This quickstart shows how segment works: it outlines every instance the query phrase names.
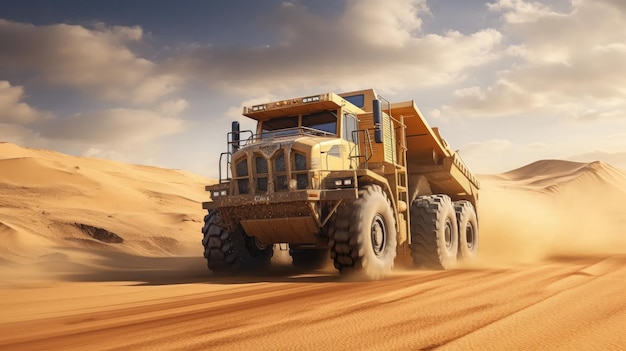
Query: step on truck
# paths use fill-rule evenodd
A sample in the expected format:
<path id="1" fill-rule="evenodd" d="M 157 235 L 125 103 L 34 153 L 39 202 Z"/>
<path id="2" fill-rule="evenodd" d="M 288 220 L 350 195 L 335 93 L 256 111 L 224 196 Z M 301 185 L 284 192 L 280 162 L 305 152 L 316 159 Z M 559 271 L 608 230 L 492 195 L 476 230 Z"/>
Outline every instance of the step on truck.
<path id="1" fill-rule="evenodd" d="M 340 273 L 356 272 L 368 279 L 381 279 L 392 270 L 397 252 L 410 252 L 414 266 L 432 269 L 449 269 L 459 260 L 473 258 L 477 253 L 479 237 L 477 209 L 479 183 L 458 153 L 452 151 L 437 129 L 429 126 L 414 101 L 389 102 L 372 89 L 338 94 L 330 93 L 287 99 L 246 107 L 242 115 L 256 121 L 256 130 L 241 130 L 239 122 L 233 122 L 232 129 L 227 135 L 228 151 L 221 154 L 219 161 L 219 183 L 205 187 L 212 199 L 202 204 L 208 212 L 204 220 L 202 242 L 209 269 L 218 274 L 232 274 L 268 268 L 275 247 L 288 247 L 293 265 L 305 269 L 321 268 L 330 258 Z"/>

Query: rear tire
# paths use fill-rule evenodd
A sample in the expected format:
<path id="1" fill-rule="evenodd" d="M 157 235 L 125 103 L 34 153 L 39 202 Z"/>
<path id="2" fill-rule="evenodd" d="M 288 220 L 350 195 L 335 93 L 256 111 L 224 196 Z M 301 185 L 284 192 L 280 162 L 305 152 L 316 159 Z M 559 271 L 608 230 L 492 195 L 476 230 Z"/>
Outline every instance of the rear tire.
<path id="1" fill-rule="evenodd" d="M 334 261 L 334 266 L 343 274 L 354 271 L 362 274 L 364 278 L 374 280 L 381 279 L 392 271 L 396 254 L 397 239 L 395 218 L 389 200 L 379 185 L 368 185 L 359 191 L 359 198 L 352 203 L 341 205 L 329 230 L 331 257 Z"/>
<path id="2" fill-rule="evenodd" d="M 447 269 L 451 268 L 456 264 L 458 248 L 458 232 L 457 221 L 451 199 L 446 195 L 432 195 L 430 196 L 419 196 L 411 205 L 411 234 L 412 238 L 411 249 L 411 255 L 415 266 L 436 269 Z"/>
<path id="3" fill-rule="evenodd" d="M 264 268 L 268 266 L 273 255 L 273 245 L 260 245 L 254 237 L 248 237 L 241 226 L 234 232 L 230 233 L 218 225 L 220 220 L 218 211 L 210 211 L 204 218 L 205 224 L 202 230 L 203 234 L 203 238 L 202 242 L 204 249 L 204 256 L 207 260 L 208 269 L 217 274 L 232 274 Z"/>
<path id="4" fill-rule="evenodd" d="M 454 206 L 459 230 L 459 256 L 464 260 L 470 260 L 475 258 L 477 254 L 479 239 L 479 231 L 476 211 L 471 202 L 464 200 L 455 202 Z"/>
<path id="5" fill-rule="evenodd" d="M 318 269 L 323 267 L 326 262 L 328 258 L 328 249 L 306 249 L 290 248 L 289 252 L 292 259 L 292 265 L 295 267 L 305 269 Z"/>

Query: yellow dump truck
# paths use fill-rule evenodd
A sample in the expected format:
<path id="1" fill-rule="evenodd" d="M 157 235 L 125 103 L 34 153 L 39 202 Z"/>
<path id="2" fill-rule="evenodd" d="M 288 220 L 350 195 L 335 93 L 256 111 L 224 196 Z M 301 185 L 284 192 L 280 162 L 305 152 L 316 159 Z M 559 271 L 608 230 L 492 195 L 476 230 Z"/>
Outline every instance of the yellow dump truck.
<path id="1" fill-rule="evenodd" d="M 220 183 L 205 187 L 212 199 L 202 205 L 208 212 L 202 229 L 204 252 L 210 270 L 221 275 L 268 267 L 276 244 L 288 247 L 294 266 L 317 269 L 330 258 L 340 273 L 356 271 L 371 279 L 380 279 L 391 271 L 397 253 L 403 246 L 410 251 L 415 266 L 446 270 L 459 260 L 473 257 L 477 251 L 479 234 L 477 212 L 479 182 L 456 152 L 451 150 L 436 128 L 431 128 L 413 101 L 389 102 L 371 89 L 338 94 L 328 93 L 280 100 L 243 108 L 243 115 L 257 122 L 256 130 L 241 130 L 236 121 L 227 137 L 229 149 L 220 155 Z"/>

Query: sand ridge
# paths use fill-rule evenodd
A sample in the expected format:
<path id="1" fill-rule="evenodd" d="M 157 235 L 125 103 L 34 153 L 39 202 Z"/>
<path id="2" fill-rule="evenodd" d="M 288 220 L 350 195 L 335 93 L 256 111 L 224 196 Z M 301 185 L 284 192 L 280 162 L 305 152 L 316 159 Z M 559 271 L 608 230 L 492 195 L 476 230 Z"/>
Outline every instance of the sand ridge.
<path id="1" fill-rule="evenodd" d="M 81 265 L 91 264 L 89 257 L 96 258 L 109 251 L 130 253 L 142 256 L 158 256 L 177 255 L 194 249 L 200 239 L 199 231 L 203 216 L 200 203 L 208 198 L 203 188 L 214 181 L 191 173 L 146 166 L 131 165 L 105 160 L 76 157 L 45 150 L 22 148 L 14 144 L 2 143 L 0 147 L 0 229 L 0 256 L 6 264 L 36 264 L 48 260 L 65 260 Z M 122 241 L 112 242 L 90 235 L 85 226 L 99 228 L 119 237 Z"/>

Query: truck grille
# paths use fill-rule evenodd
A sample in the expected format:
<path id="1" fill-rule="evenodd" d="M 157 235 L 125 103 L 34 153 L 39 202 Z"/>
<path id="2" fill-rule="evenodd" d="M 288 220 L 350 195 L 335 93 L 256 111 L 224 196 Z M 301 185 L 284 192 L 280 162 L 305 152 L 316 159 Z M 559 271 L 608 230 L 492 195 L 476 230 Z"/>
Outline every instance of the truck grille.
<path id="1" fill-rule="evenodd" d="M 238 161 L 235 166 L 235 178 L 239 193 L 240 194 L 245 194 L 249 193 L 249 184 L 248 175 L 249 175 L 247 158 L 243 158 Z"/>
<path id="2" fill-rule="evenodd" d="M 238 194 L 247 194 L 251 193 L 264 194 L 273 190 L 277 192 L 289 191 L 289 184 L 292 179 L 297 189 L 306 189 L 309 185 L 309 175 L 306 157 L 303 153 L 297 152 L 287 152 L 280 150 L 275 156 L 268 160 L 262 154 L 257 153 L 241 158 L 236 161 L 234 166 L 235 182 Z M 270 190 L 269 179 L 273 179 L 273 189 Z M 252 170 L 249 164 L 253 164 Z M 248 160 L 249 156 L 253 160 Z"/>
<path id="3" fill-rule="evenodd" d="M 268 163 L 266 159 L 262 156 L 255 155 L 255 171 L 254 175 L 256 187 L 257 192 L 267 192 L 268 188 L 268 180 L 269 172 Z"/>

